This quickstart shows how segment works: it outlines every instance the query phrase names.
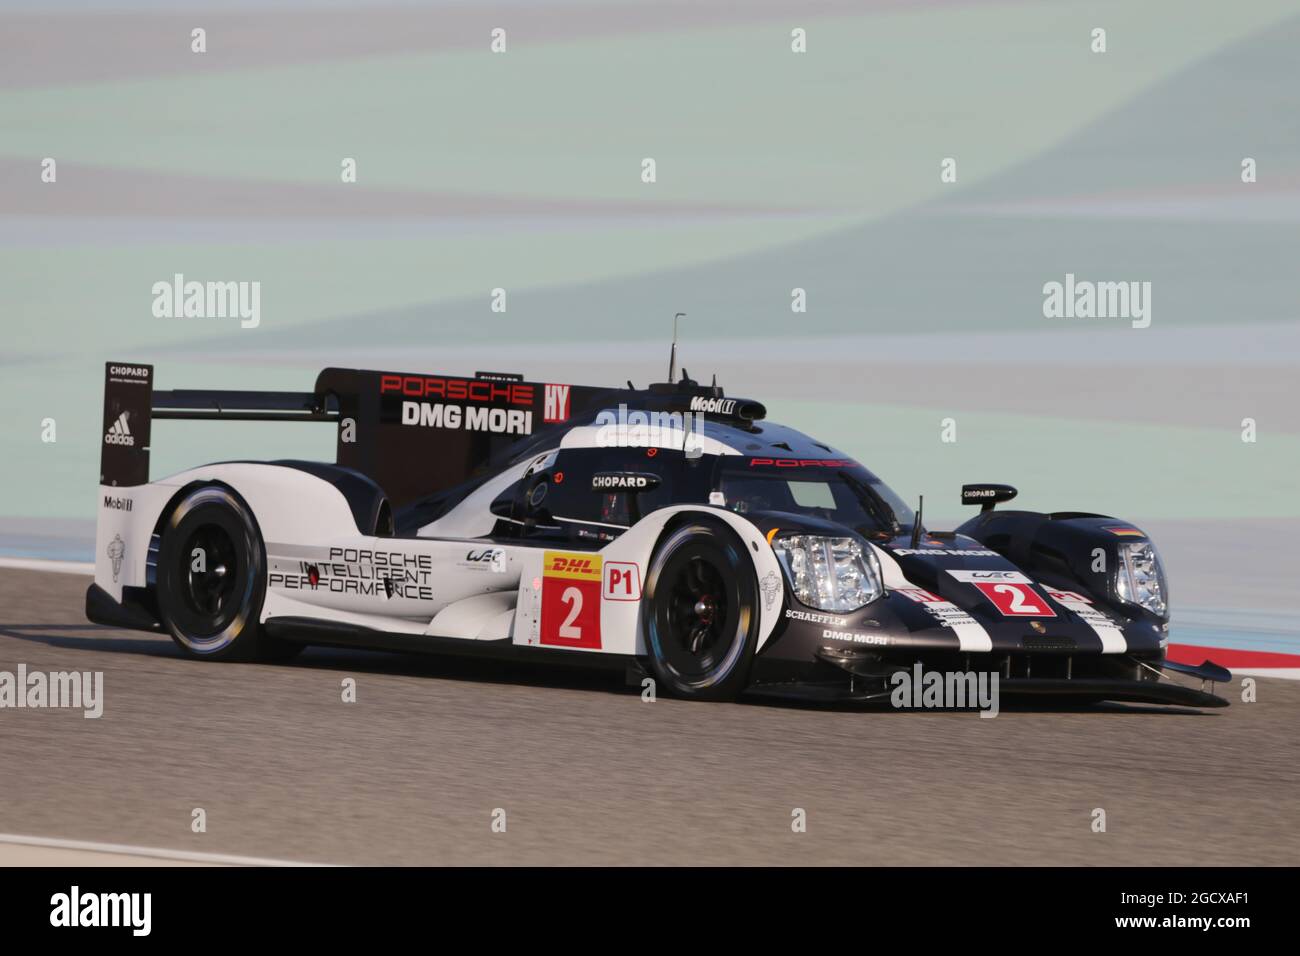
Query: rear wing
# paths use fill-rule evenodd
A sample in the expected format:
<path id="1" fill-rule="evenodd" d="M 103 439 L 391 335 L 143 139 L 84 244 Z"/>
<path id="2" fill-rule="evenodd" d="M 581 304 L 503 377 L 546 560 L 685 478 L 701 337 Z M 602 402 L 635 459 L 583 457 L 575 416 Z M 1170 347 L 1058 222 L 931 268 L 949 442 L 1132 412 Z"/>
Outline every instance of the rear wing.
<path id="1" fill-rule="evenodd" d="M 524 381 L 520 375 L 479 372 L 472 378 L 332 368 L 321 371 L 311 392 L 283 392 L 154 388 L 154 366 L 112 361 L 106 364 L 100 485 L 117 487 L 147 484 L 153 420 L 205 420 L 330 422 L 337 428 L 335 463 L 362 472 L 380 484 L 394 507 L 462 482 L 497 453 L 546 426 L 561 423 L 609 393 L 608 389 Z"/>
<path id="2" fill-rule="evenodd" d="M 684 378 L 681 383 L 651 385 L 647 390 L 621 389 L 525 381 L 522 375 L 484 372 L 467 377 L 331 368 L 320 371 L 312 392 L 288 392 L 154 389 L 154 366 L 110 361 L 106 366 L 100 485 L 115 487 L 147 484 L 152 421 L 156 419 L 332 422 L 336 427 L 336 464 L 367 474 L 383 489 L 393 508 L 463 482 L 502 451 L 542 430 L 619 403 L 747 421 L 763 418 L 762 405 L 744 400 L 723 400 L 721 388 L 701 386 Z"/>
<path id="3" fill-rule="evenodd" d="M 104 437 L 101 449 L 100 484 L 115 487 L 141 485 L 149 482 L 149 457 L 153 419 L 281 421 L 338 421 L 337 403 L 313 393 L 212 390 L 182 390 L 162 391 L 153 389 L 153 365 L 110 362 L 105 364 Z"/>

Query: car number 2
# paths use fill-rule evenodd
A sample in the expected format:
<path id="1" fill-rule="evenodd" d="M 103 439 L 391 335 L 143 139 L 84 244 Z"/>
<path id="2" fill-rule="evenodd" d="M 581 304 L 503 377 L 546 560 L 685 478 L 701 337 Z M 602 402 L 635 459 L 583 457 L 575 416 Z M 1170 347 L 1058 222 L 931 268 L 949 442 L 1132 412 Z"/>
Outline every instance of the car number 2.
<path id="1" fill-rule="evenodd" d="M 975 585 L 1004 616 L 1032 616 L 1055 617 L 1055 613 L 1041 596 L 1029 584 L 1009 583 L 975 582 Z"/>
<path id="2" fill-rule="evenodd" d="M 582 634 L 581 626 L 574 625 L 581 613 L 583 602 L 581 590 L 575 586 L 566 587 L 561 596 L 561 602 L 571 608 L 558 630 L 558 637 L 567 640 L 581 640 Z"/>
<path id="3" fill-rule="evenodd" d="M 543 567 L 540 633 L 540 645 L 588 649 L 601 649 L 600 619 L 601 558 L 590 554 L 571 554 L 547 551 Z"/>

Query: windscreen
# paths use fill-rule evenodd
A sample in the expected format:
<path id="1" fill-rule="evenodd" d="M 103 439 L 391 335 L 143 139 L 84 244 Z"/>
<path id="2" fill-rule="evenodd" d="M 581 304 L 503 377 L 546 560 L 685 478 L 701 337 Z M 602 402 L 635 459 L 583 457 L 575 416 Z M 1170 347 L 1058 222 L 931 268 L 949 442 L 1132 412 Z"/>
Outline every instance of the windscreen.
<path id="1" fill-rule="evenodd" d="M 872 473 L 851 459 L 777 459 L 724 456 L 719 459 L 717 490 L 723 495 L 725 507 L 740 513 L 778 511 L 822 519 L 844 525 L 863 535 L 893 534 L 910 529 L 914 514 L 901 498 Z"/>

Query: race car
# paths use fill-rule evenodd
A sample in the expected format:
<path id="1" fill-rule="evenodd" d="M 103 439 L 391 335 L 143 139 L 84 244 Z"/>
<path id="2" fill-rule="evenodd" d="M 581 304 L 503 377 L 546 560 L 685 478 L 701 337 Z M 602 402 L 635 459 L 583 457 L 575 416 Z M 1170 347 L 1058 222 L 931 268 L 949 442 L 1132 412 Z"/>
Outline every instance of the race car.
<path id="1" fill-rule="evenodd" d="M 997 510 L 1017 492 L 1006 484 L 966 484 L 960 498 L 982 510 L 954 531 L 935 531 L 871 470 L 831 445 L 766 420 L 764 405 L 682 377 L 645 388 L 608 388 L 527 381 L 521 375 L 480 372 L 467 376 L 327 368 L 306 393 L 154 389 L 153 366 L 110 361 L 106 371 L 95 577 L 85 600 L 90 621 L 169 634 L 185 655 L 216 660 L 279 660 L 312 643 L 614 666 L 672 696 L 717 700 L 757 694 L 854 703 L 886 700 L 899 672 L 997 673 L 1001 693 L 1213 707 L 1228 703 L 1211 691 L 1231 674 L 1208 661 L 1196 667 L 1166 660 L 1170 605 L 1164 571 L 1154 543 L 1133 523 L 1091 513 Z M 336 430 L 336 461 L 225 461 L 149 480 L 150 425 L 154 419 L 326 422 Z"/>

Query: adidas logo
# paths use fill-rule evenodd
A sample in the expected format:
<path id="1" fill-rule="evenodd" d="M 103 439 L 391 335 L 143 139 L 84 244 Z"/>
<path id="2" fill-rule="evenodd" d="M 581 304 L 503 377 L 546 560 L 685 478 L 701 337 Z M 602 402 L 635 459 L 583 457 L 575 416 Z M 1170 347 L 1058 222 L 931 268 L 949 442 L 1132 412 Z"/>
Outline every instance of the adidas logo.
<path id="1" fill-rule="evenodd" d="M 105 443 L 133 447 L 135 442 L 127 424 L 128 413 L 124 411 L 117 419 L 109 429 L 105 437 Z"/>

